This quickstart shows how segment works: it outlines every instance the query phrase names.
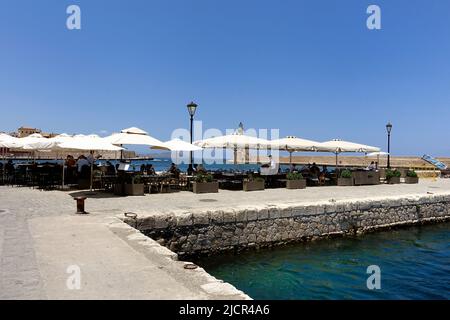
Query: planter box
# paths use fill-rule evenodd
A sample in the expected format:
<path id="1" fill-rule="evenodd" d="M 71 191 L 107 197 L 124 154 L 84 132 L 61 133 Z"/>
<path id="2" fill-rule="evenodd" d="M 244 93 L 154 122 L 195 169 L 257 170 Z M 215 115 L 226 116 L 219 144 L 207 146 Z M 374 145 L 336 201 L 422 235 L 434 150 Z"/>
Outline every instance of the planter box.
<path id="1" fill-rule="evenodd" d="M 125 184 L 124 187 L 125 195 L 132 196 L 143 196 L 144 194 L 144 184 Z"/>
<path id="2" fill-rule="evenodd" d="M 354 181 L 354 185 L 375 185 L 380 183 L 380 176 L 379 172 L 373 171 L 357 171 L 352 173 Z"/>
<path id="3" fill-rule="evenodd" d="M 124 188 L 124 184 L 121 184 L 117 183 L 113 185 L 113 191 L 114 195 L 124 196 L 125 195 Z"/>
<path id="4" fill-rule="evenodd" d="M 286 188 L 289 189 L 302 189 L 306 188 L 306 181 L 305 179 L 301 179 L 299 180 L 287 180 L 286 183 Z"/>
<path id="5" fill-rule="evenodd" d="M 409 176 L 405 177 L 405 183 L 408 184 L 417 184 L 419 182 L 419 178 L 417 177 L 407 177 Z"/>
<path id="6" fill-rule="evenodd" d="M 246 191 L 253 191 L 264 190 L 265 188 L 265 181 L 244 181 L 243 184 L 243 190 Z"/>
<path id="7" fill-rule="evenodd" d="M 387 183 L 390 184 L 400 184 L 400 177 L 392 177 L 388 179 L 387 178 Z"/>
<path id="8" fill-rule="evenodd" d="M 338 178 L 337 183 L 338 186 L 353 186 L 354 184 L 353 178 Z"/>
<path id="9" fill-rule="evenodd" d="M 219 183 L 216 181 L 212 182 L 193 182 L 193 193 L 199 194 L 202 193 L 217 193 L 219 188 Z"/>

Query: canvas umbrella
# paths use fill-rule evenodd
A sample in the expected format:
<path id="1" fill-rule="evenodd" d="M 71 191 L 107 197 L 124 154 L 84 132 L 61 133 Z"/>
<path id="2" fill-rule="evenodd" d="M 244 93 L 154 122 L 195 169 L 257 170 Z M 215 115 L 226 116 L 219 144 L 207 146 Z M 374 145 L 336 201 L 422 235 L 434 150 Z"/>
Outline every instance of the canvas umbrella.
<path id="1" fill-rule="evenodd" d="M 42 135 L 38 133 L 34 133 L 26 137 L 20 138 L 19 137 L 17 141 L 19 146 L 18 147 L 19 149 L 23 149 L 26 150 L 25 147 L 30 144 L 47 141 L 49 139 L 42 136 Z M 35 155 L 36 157 L 35 150 L 30 150 L 33 151 L 33 160 L 35 160 Z"/>
<path id="2" fill-rule="evenodd" d="M 96 135 L 89 135 L 87 136 L 75 136 L 74 138 L 59 144 L 59 148 L 66 150 L 87 151 L 91 152 L 92 151 L 120 151 L 124 149 L 114 145 L 104 138 L 101 138 Z M 90 191 L 92 191 L 93 183 L 93 168 L 94 162 L 91 162 L 90 167 L 91 167 L 90 182 Z"/>
<path id="3" fill-rule="evenodd" d="M 322 151 L 331 152 L 335 153 L 336 157 L 336 168 L 338 168 L 338 154 L 345 152 L 365 153 L 374 152 L 379 152 L 381 148 L 361 144 L 342 140 L 338 139 L 335 139 L 330 141 L 324 142 L 320 144 Z"/>
<path id="4" fill-rule="evenodd" d="M 235 132 L 237 133 L 227 135 L 210 138 L 194 142 L 193 144 L 199 147 L 204 148 L 226 148 L 234 150 L 234 164 L 237 164 L 237 149 L 270 149 L 271 145 L 270 141 L 263 139 L 255 137 L 242 134 Z"/>
<path id="5" fill-rule="evenodd" d="M 285 138 L 275 140 L 271 140 L 271 148 L 281 150 L 288 151 L 290 155 L 289 160 L 290 158 L 290 164 L 292 164 L 292 153 L 302 151 L 322 151 L 321 144 L 320 142 L 304 139 L 298 138 L 294 136 L 288 136 Z"/>
<path id="6" fill-rule="evenodd" d="M 176 152 L 177 158 L 178 161 L 178 152 L 182 151 L 185 152 L 193 152 L 203 150 L 202 148 L 184 141 L 180 139 L 176 138 L 169 141 L 164 142 L 164 147 L 160 146 L 155 146 L 151 147 L 151 149 L 160 150 L 169 150 L 173 152 Z"/>
<path id="7" fill-rule="evenodd" d="M 2 150 L 2 157 L 4 162 L 6 163 L 6 150 L 4 149 L 14 148 L 18 148 L 21 146 L 18 142 L 19 138 L 13 137 L 7 134 L 1 133 L 0 134 L 0 147 Z M 6 174 L 5 170 L 3 170 L 3 180 L 5 180 L 5 174 Z"/>
<path id="8" fill-rule="evenodd" d="M 104 138 L 112 144 L 120 146 L 127 145 L 140 145 L 155 146 L 164 147 L 164 143 L 157 139 L 150 136 L 147 132 L 135 127 L 130 127 L 132 128 L 123 129 L 120 133 L 116 133 Z M 123 158 L 123 152 L 121 152 L 121 158 Z"/>
<path id="9" fill-rule="evenodd" d="M 70 141 L 73 137 L 69 135 L 65 134 L 61 134 L 52 138 L 40 140 L 35 142 L 30 143 L 22 147 L 25 150 L 44 151 L 51 152 L 53 151 L 58 152 L 64 150 L 59 145 L 62 143 Z M 62 187 L 64 190 L 65 170 L 65 162 L 63 158 L 62 163 Z"/>

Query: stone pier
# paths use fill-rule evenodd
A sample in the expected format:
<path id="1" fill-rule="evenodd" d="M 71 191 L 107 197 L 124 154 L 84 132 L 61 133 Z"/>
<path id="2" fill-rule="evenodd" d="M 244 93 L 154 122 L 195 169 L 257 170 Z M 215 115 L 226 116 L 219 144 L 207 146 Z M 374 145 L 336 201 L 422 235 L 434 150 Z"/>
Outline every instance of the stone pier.
<path id="1" fill-rule="evenodd" d="M 265 205 L 233 209 L 224 209 L 179 213 L 167 213 L 162 215 L 138 217 L 134 219 L 124 218 L 126 222 L 181 256 L 189 256 L 201 254 L 209 254 L 232 250 L 240 250 L 248 248 L 274 246 L 294 242 L 313 240 L 327 237 L 351 235 L 382 229 L 408 225 L 444 221 L 450 219 L 450 195 L 428 195 L 424 196 L 394 197 L 382 200 L 367 200 L 361 201 L 335 200 L 305 204 Z"/>

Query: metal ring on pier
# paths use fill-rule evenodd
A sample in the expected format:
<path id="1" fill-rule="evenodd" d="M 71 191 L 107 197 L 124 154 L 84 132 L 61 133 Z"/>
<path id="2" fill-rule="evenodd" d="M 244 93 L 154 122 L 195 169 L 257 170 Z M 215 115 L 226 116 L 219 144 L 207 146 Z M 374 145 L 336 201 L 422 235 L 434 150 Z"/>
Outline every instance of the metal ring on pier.
<path id="1" fill-rule="evenodd" d="M 137 214 L 135 214 L 137 213 L 128 212 L 124 213 L 124 216 L 127 217 L 134 219 L 138 218 L 137 217 Z"/>
<path id="2" fill-rule="evenodd" d="M 188 263 L 184 265 L 184 269 L 193 270 L 198 268 L 198 266 L 192 263 Z"/>

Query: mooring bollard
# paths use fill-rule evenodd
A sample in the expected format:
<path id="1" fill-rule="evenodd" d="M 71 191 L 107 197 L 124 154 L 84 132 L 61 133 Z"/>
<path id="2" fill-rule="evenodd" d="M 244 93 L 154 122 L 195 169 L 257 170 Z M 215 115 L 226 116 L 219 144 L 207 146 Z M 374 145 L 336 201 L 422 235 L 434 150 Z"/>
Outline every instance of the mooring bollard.
<path id="1" fill-rule="evenodd" d="M 74 199 L 76 200 L 77 206 L 77 214 L 87 214 L 87 212 L 85 212 L 85 200 L 88 198 L 84 197 L 75 197 Z"/>

